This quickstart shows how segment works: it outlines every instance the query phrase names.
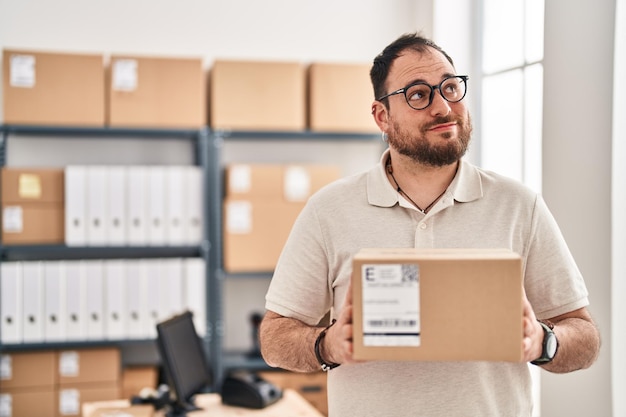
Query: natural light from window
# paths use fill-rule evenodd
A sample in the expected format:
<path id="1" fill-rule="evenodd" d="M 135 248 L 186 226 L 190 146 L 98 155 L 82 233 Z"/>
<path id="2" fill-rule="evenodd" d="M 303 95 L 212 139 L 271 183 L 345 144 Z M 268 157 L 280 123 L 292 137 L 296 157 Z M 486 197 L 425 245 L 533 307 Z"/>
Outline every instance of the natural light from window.
<path id="1" fill-rule="evenodd" d="M 484 0 L 482 68 L 481 143 L 481 166 L 521 181 L 539 193 L 541 189 L 541 152 L 543 69 L 542 65 L 543 53 L 543 42 L 544 0 L 509 0 L 505 2 L 496 0 Z"/>

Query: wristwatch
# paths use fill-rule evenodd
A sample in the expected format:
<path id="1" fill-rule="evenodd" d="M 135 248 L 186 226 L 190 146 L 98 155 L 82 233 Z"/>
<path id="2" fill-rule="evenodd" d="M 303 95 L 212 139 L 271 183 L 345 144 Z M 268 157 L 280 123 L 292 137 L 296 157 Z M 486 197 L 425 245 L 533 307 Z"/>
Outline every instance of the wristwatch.
<path id="1" fill-rule="evenodd" d="M 554 325 L 551 322 L 547 321 L 538 320 L 544 331 L 544 336 L 542 346 L 542 353 L 540 357 L 532 361 L 531 360 L 531 364 L 538 365 L 543 365 L 551 362 L 554 358 L 557 352 L 559 344 L 556 335 L 553 330 Z"/>

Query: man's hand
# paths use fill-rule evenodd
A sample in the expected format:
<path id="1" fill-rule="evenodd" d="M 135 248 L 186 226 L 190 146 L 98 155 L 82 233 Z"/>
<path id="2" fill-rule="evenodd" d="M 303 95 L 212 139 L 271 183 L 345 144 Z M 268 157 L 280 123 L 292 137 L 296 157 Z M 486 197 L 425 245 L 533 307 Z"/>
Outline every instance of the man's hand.
<path id="1" fill-rule="evenodd" d="M 353 356 L 353 326 L 352 319 L 353 315 L 352 294 L 351 284 L 348 289 L 342 309 L 336 323 L 328 330 L 323 342 L 321 349 L 322 356 L 326 361 L 341 364 L 355 363 Z"/>

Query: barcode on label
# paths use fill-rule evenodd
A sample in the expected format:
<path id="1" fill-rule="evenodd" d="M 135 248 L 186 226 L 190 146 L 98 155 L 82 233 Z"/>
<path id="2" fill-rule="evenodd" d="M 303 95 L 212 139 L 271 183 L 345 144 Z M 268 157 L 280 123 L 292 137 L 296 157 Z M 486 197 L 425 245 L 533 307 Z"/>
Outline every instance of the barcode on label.
<path id="1" fill-rule="evenodd" d="M 367 324 L 372 327 L 411 327 L 416 326 L 417 322 L 416 320 L 392 319 L 377 319 L 375 320 L 367 320 Z"/>

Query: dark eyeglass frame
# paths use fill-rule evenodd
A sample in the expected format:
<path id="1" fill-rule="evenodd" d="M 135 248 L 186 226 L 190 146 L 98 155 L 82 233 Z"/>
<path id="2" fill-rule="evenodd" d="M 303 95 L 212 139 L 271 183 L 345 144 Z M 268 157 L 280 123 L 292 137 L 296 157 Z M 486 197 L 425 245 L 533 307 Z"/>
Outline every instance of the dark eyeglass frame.
<path id="1" fill-rule="evenodd" d="M 448 102 L 453 103 L 460 102 L 465 96 L 467 92 L 467 81 L 470 77 L 466 75 L 457 75 L 444 78 L 438 85 L 433 85 L 420 81 L 412 83 L 406 86 L 376 99 L 376 101 L 381 101 L 391 96 L 399 94 L 403 94 L 407 103 L 412 109 L 421 110 L 428 108 L 432 103 L 435 90 L 438 90 L 442 98 Z M 430 93 L 428 103 L 426 106 L 417 108 L 410 104 L 409 98 L 406 94 L 408 90 L 417 85 L 423 85 L 430 88 Z M 457 100 L 448 100 L 442 92 L 441 88 L 444 83 L 453 78 L 457 78 L 461 80 L 465 88 L 463 95 Z"/>

